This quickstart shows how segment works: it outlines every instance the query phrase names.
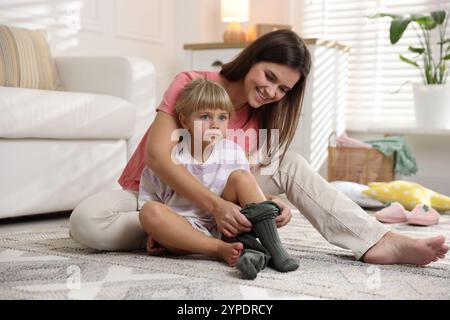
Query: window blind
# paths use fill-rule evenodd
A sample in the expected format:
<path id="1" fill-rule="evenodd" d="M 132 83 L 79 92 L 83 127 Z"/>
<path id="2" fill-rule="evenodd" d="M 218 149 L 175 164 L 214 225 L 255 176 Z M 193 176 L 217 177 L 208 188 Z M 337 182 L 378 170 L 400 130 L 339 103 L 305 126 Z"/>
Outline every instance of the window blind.
<path id="1" fill-rule="evenodd" d="M 346 128 L 355 130 L 373 128 L 413 126 L 415 121 L 412 87 L 413 82 L 423 83 L 418 69 L 400 60 L 399 53 L 409 57 L 414 55 L 407 50 L 409 45 L 419 47 L 419 41 L 413 27 L 409 25 L 402 39 L 395 45 L 390 45 L 389 36 L 390 18 L 383 18 L 373 19 L 367 18 L 378 12 L 401 14 L 427 13 L 439 9 L 450 10 L 450 0 L 310 0 L 305 0 L 298 11 L 301 15 L 296 15 L 296 25 L 300 26 L 302 36 L 306 38 L 315 38 L 338 41 L 351 47 L 349 59 L 347 100 L 346 107 Z M 450 24 L 447 28 L 447 36 L 450 36 Z"/>

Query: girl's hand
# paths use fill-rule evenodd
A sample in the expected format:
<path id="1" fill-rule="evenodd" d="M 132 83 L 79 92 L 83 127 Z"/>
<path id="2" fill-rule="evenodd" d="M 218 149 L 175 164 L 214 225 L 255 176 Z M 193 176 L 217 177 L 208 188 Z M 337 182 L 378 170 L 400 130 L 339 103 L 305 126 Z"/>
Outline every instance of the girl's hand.
<path id="1" fill-rule="evenodd" d="M 237 205 L 229 201 L 223 200 L 225 199 L 220 199 L 215 205 L 212 214 L 214 215 L 219 231 L 227 237 L 229 238 L 236 237 L 238 234 L 251 231 L 252 226 L 250 221 L 240 212 L 241 208 Z"/>
<path id="2" fill-rule="evenodd" d="M 267 196 L 268 199 L 274 202 L 280 207 L 281 211 L 280 215 L 275 218 L 275 220 L 277 227 L 278 228 L 282 227 L 289 223 L 292 217 L 292 215 L 290 207 L 284 202 L 281 199 L 274 196 Z"/>

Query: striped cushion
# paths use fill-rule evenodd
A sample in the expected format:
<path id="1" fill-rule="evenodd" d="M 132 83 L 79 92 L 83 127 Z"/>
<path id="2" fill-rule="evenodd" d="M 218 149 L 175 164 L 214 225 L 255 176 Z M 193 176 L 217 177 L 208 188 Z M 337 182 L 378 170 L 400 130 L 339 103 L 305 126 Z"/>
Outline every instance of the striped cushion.
<path id="1" fill-rule="evenodd" d="M 53 90 L 62 90 L 55 67 L 46 38 L 45 32 L 25 29 L 0 25 L 0 86 L 18 87 L 34 89 Z"/>

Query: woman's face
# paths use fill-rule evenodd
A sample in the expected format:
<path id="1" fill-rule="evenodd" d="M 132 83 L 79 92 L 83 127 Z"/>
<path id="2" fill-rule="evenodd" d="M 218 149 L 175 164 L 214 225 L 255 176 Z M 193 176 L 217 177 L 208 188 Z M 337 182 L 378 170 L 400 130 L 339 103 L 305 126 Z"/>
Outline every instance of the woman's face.
<path id="1" fill-rule="evenodd" d="M 254 108 L 258 108 L 266 104 L 281 100 L 294 86 L 300 78 L 300 73 L 288 66 L 269 62 L 260 62 L 253 65 L 244 79 L 244 84 L 245 94 L 248 100 L 249 105 Z"/>

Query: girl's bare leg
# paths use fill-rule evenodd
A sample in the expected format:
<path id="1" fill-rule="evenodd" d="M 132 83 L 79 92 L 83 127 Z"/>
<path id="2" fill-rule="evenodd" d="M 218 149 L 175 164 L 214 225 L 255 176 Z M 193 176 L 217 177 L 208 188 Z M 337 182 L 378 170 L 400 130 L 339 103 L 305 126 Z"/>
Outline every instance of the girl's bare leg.
<path id="1" fill-rule="evenodd" d="M 146 232 L 151 235 L 151 238 L 173 252 L 183 254 L 192 253 L 196 253 L 219 257 L 225 261 L 231 266 L 234 266 L 238 259 L 243 248 L 242 242 L 228 243 L 206 235 L 195 229 L 184 219 L 168 207 L 158 202 L 150 201 L 144 205 L 139 214 L 140 223 Z"/>
<path id="2" fill-rule="evenodd" d="M 228 201 L 238 204 L 242 207 L 249 203 L 257 203 L 262 202 L 267 200 L 267 199 L 262 191 L 253 175 L 251 173 L 244 170 L 235 170 L 229 177 L 226 186 L 222 195 L 222 198 Z"/>

